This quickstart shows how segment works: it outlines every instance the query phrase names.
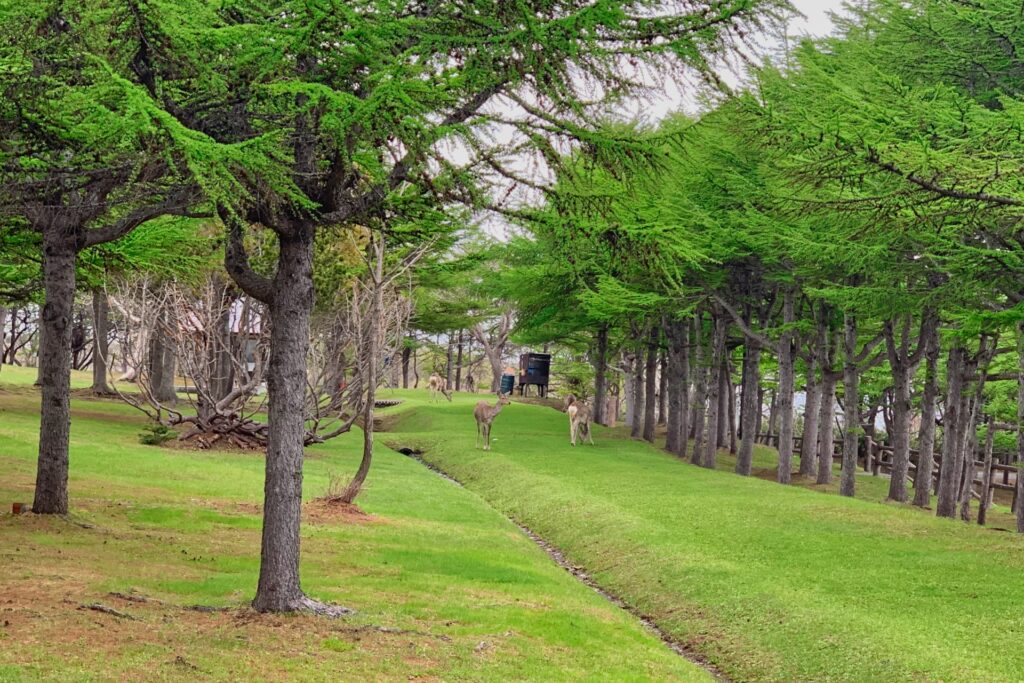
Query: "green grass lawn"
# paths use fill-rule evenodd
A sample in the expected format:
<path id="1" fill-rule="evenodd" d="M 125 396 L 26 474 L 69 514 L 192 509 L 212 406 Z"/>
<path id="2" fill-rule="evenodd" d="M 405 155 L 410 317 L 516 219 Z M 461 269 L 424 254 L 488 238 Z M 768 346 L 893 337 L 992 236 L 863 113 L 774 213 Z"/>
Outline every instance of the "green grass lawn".
<path id="1" fill-rule="evenodd" d="M 570 577 L 479 496 L 449 483 L 408 458 L 380 447 L 365 494 L 358 500 L 366 516 L 325 507 L 312 501 L 326 490 L 331 472 L 351 474 L 357 466 L 358 434 L 308 450 L 302 565 L 305 589 L 314 596 L 357 609 L 356 616 L 335 620 L 306 616 L 258 615 L 245 608 L 255 589 L 258 565 L 263 459 L 253 454 L 180 450 L 138 445 L 137 437 L 145 423 L 136 411 L 115 401 L 73 401 L 70 492 L 73 514 L 67 519 L 9 515 L 11 501 L 31 502 L 38 428 L 38 395 L 31 385 L 35 370 L 4 367 L 0 378 L 0 680 L 325 680 L 622 681 L 709 680 L 709 675 L 675 655 L 631 617 Z M 445 412 L 461 442 L 472 432 L 467 399 L 461 398 Z M 132 616 L 133 620 L 83 608 L 96 602 Z M 221 611 L 190 611 L 192 605 L 229 608 Z M 432 420 L 432 408 L 409 421 Z M 88 386 L 87 377 L 76 374 L 74 386 Z M 417 407 L 414 400 L 390 412 Z"/>
<path id="2" fill-rule="evenodd" d="M 474 426 L 468 398 L 405 413 L 389 440 L 422 446 L 427 461 L 446 470 L 499 509 L 564 550 L 571 561 L 586 568 L 595 579 L 656 620 L 667 632 L 698 649 L 737 681 L 1024 681 L 1024 538 L 938 518 L 909 507 L 856 499 L 693 467 L 643 443 L 631 441 L 619 430 L 595 429 L 596 447 L 569 447 L 567 417 L 551 409 L 514 403 L 495 420 L 493 452 L 473 450 Z M 863 477 L 863 496 L 880 499 L 878 479 Z M 766 448 L 758 454 L 761 467 L 771 466 Z"/>

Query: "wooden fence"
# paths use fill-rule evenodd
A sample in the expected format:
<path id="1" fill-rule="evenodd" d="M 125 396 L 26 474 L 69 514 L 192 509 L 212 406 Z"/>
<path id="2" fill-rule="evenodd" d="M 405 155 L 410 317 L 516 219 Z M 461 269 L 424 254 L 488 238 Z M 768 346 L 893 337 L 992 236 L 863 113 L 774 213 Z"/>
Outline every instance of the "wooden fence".
<path id="1" fill-rule="evenodd" d="M 992 461 L 986 473 L 986 461 L 974 459 L 974 483 L 985 490 L 987 497 L 986 506 L 990 504 L 995 490 L 1012 491 L 1014 510 L 1017 503 L 1017 478 L 1020 474 L 1020 468 L 1016 466 Z M 859 440 L 857 459 L 858 466 L 875 476 L 891 473 L 893 461 L 893 448 L 873 441 L 869 436 Z M 941 460 L 933 456 L 932 477 L 932 489 L 936 494 L 941 470 Z M 762 444 L 779 448 L 779 436 L 775 434 L 759 434 L 757 441 Z M 920 453 L 918 449 L 911 449 L 909 471 L 915 477 Z M 833 461 L 842 461 L 842 439 L 833 441 Z M 802 446 L 802 436 L 794 436 L 793 441 L 793 452 L 798 455 Z M 981 499 L 982 493 L 972 490 L 973 498 Z"/>

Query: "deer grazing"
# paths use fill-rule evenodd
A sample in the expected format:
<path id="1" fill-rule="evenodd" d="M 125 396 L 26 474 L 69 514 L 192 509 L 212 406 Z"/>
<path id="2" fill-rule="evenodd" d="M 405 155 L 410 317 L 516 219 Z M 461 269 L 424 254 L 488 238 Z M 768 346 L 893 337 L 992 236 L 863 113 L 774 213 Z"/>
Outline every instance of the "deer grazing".
<path id="1" fill-rule="evenodd" d="M 592 409 L 588 401 L 579 401 L 574 395 L 570 394 L 566 399 L 566 412 L 570 419 L 570 443 L 575 447 L 578 436 L 583 440 L 589 440 L 590 444 L 594 444 L 591 432 Z"/>
<path id="2" fill-rule="evenodd" d="M 447 386 L 447 381 L 443 378 L 436 374 L 432 374 L 429 378 L 428 383 L 428 388 L 432 401 L 438 401 L 437 395 L 440 393 L 450 402 L 452 401 L 452 392 Z"/>
<path id="3" fill-rule="evenodd" d="M 495 417 L 500 413 L 504 406 L 510 404 L 510 399 L 508 394 L 499 394 L 497 403 L 493 406 L 485 401 L 478 402 L 474 410 L 474 415 L 477 425 L 477 439 L 476 446 L 478 449 L 481 435 L 483 436 L 484 444 L 484 450 L 490 450 L 490 435 L 492 423 Z"/>

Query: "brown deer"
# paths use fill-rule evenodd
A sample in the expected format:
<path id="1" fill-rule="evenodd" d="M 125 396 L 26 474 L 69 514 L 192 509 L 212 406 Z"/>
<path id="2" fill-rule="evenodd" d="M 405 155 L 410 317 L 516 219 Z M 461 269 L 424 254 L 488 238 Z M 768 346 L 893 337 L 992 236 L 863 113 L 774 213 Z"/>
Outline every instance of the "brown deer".
<path id="1" fill-rule="evenodd" d="M 510 404 L 510 399 L 508 394 L 499 394 L 497 403 L 492 406 L 486 401 L 482 401 L 478 402 L 474 410 L 474 415 L 477 425 L 477 439 L 475 447 L 479 447 L 480 438 L 482 433 L 484 441 L 484 450 L 490 450 L 490 435 L 492 423 L 495 417 L 500 413 L 504 406 Z"/>
<path id="2" fill-rule="evenodd" d="M 566 399 L 566 412 L 570 419 L 570 443 L 575 447 L 578 436 L 583 440 L 589 440 L 590 444 L 594 445 L 591 432 L 592 409 L 588 401 L 579 401 L 574 395 L 570 394 Z"/>
<path id="3" fill-rule="evenodd" d="M 436 374 L 432 374 L 428 381 L 428 388 L 432 401 L 438 401 L 437 395 L 440 393 L 450 402 L 452 401 L 452 392 L 447 386 L 447 381 L 443 378 Z"/>

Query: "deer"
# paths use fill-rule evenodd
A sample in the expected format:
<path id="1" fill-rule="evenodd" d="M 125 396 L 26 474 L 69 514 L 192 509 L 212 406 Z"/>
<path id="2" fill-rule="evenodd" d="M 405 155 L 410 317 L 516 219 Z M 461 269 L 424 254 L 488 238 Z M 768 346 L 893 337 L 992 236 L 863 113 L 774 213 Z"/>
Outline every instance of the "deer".
<path id="1" fill-rule="evenodd" d="M 504 406 L 510 404 L 510 399 L 508 394 L 499 393 L 497 403 L 492 406 L 486 401 L 479 401 L 474 410 L 474 415 L 477 425 L 477 439 L 475 447 L 479 448 L 479 442 L 482 433 L 484 441 L 484 450 L 490 451 L 490 433 L 493 420 L 502 410 Z"/>
<path id="2" fill-rule="evenodd" d="M 438 393 L 442 394 L 450 403 L 452 400 L 452 392 L 447 386 L 447 380 L 436 374 L 432 374 L 429 378 L 428 383 L 428 388 L 432 400 L 436 402 Z"/>
<path id="3" fill-rule="evenodd" d="M 592 409 L 588 401 L 579 401 L 574 395 L 570 394 L 566 399 L 566 412 L 570 419 L 570 441 L 572 446 L 575 446 L 577 438 L 581 436 L 581 442 L 587 439 L 592 446 L 594 444 L 590 427 L 592 417 Z"/>

